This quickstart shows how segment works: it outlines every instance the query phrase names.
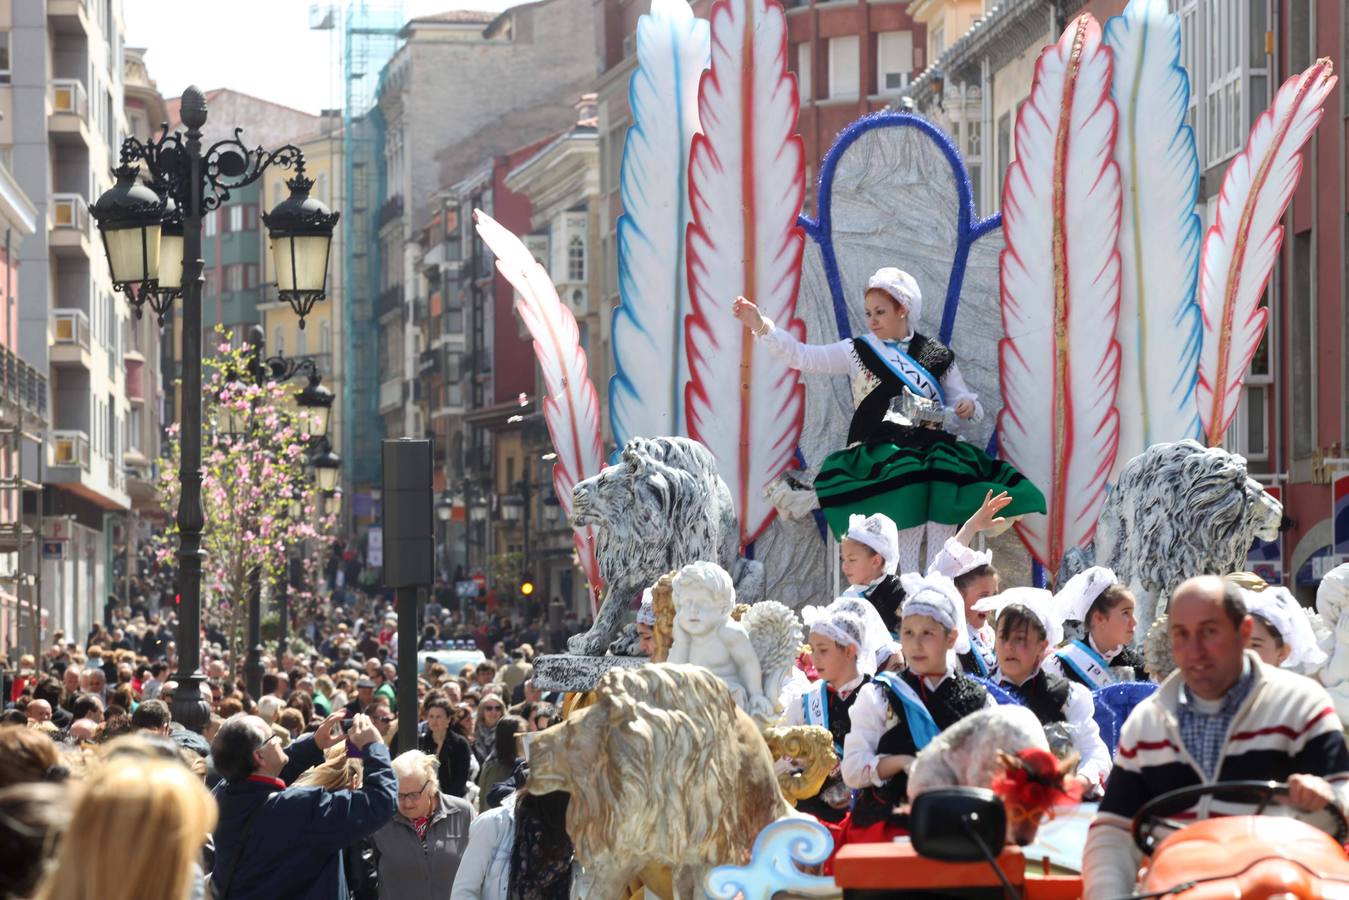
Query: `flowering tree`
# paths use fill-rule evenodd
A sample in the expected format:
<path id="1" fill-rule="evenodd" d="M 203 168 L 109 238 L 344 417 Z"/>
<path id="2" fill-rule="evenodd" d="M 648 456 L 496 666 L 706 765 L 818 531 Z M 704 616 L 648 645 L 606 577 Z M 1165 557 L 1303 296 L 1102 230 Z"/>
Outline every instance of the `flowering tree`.
<path id="1" fill-rule="evenodd" d="M 293 550 L 314 552 L 305 556 L 306 588 L 294 596 L 293 610 L 317 609 L 318 561 L 333 541 L 335 515 L 320 515 L 317 495 L 305 470 L 309 441 L 295 403 L 295 385 L 251 377 L 248 350 L 231 348 L 227 334 L 217 331 L 224 338 L 215 357 L 204 360 L 206 383 L 203 394 L 202 496 L 205 516 L 202 596 L 204 621 L 218 626 L 228 639 L 231 659 L 237 669 L 244 659 L 249 595 L 255 580 L 266 589 L 287 577 L 287 556 Z M 169 427 L 169 449 L 162 463 L 157 497 L 165 509 L 176 511 L 180 492 L 177 473 L 181 449 L 178 424 Z M 172 522 L 159 552 L 169 562 L 177 549 L 177 524 Z"/>

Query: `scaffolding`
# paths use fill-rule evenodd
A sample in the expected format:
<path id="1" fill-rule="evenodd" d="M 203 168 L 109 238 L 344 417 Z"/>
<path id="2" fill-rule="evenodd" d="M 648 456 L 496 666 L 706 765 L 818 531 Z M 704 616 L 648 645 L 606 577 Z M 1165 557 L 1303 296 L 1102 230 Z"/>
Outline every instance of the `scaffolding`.
<path id="1" fill-rule="evenodd" d="M 345 469 L 355 492 L 369 490 L 379 483 L 383 424 L 378 412 L 379 387 L 377 305 L 381 266 L 377 216 L 384 201 L 384 125 L 377 102 L 385 68 L 400 45 L 404 19 L 401 0 L 349 0 L 343 5 L 316 5 L 311 8 L 311 28 L 332 32 L 331 54 L 341 62 L 332 69 L 340 73 L 343 102 L 343 223 L 347 229 L 343 262 L 346 300 L 343 312 L 344 389 L 341 396 L 344 423 L 341 452 Z"/>

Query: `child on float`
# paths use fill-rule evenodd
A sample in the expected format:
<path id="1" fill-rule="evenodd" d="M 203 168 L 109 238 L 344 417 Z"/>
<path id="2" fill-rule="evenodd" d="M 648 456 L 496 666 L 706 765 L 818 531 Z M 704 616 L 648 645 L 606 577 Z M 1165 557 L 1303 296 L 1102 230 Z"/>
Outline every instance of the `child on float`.
<path id="1" fill-rule="evenodd" d="M 929 561 L 964 520 L 977 510 L 987 490 L 1007 490 L 1013 498 L 1008 516 L 1046 511 L 1043 494 L 1008 463 L 991 458 L 976 445 L 959 440 L 945 427 L 958 421 L 979 421 L 984 414 L 977 395 L 964 382 L 952 350 L 914 329 L 921 316 L 922 296 L 915 278 L 899 269 L 888 267 L 877 270 L 868 281 L 863 299 L 869 334 L 824 345 L 806 345 L 762 315 L 754 303 L 743 297 L 735 298 L 733 312 L 763 346 L 800 371 L 848 375 L 855 409 L 845 448 L 826 457 L 813 485 L 822 510 L 836 536 L 845 534 L 852 514 L 884 513 L 897 524 L 900 570 L 920 571 L 920 548 L 926 535 Z M 892 400 L 916 398 L 931 409 L 906 419 L 891 415 Z"/>
<path id="2" fill-rule="evenodd" d="M 1081 622 L 1084 635 L 1059 647 L 1046 662 L 1046 669 L 1094 691 L 1114 683 L 1146 680 L 1143 656 L 1131 647 L 1137 625 L 1134 614 L 1136 602 L 1131 592 L 1118 581 L 1113 571 L 1102 566 L 1093 566 L 1072 577 L 1055 596 L 1054 605 L 1056 614 L 1062 622 Z"/>
<path id="3" fill-rule="evenodd" d="M 831 733 L 837 758 L 843 759 L 843 745 L 851 726 L 851 709 L 857 698 L 859 689 L 870 681 L 876 670 L 875 645 L 868 642 L 868 628 L 862 618 L 853 611 L 832 604 L 827 607 L 808 606 L 801 611 L 807 628 L 812 662 L 820 678 L 784 703 L 780 724 L 787 726 L 812 725 L 823 727 Z M 797 810 L 811 814 L 823 822 L 838 823 L 847 815 L 851 792 L 841 781 L 840 770 L 836 767 L 817 795 L 797 802 Z"/>
<path id="4" fill-rule="evenodd" d="M 858 792 L 845 834 L 846 842 L 884 841 L 903 833 L 903 823 L 891 817 L 892 810 L 906 801 L 907 773 L 916 756 L 938 733 L 967 715 L 994 703 L 983 686 L 958 671 L 955 654 L 968 651 L 962 600 L 949 578 L 906 574 L 900 577 L 907 596 L 901 608 L 900 640 L 908 669 L 901 673 L 881 672 L 860 689 L 851 712 L 851 729 L 845 738 L 842 771 L 844 781 Z"/>
<path id="5" fill-rule="evenodd" d="M 1112 766 L 1111 757 L 1094 718 L 1094 701 L 1087 688 L 1047 669 L 1043 662 L 1050 647 L 1063 639 L 1062 623 L 1054 611 L 1054 597 L 1049 591 L 1030 587 L 1014 587 L 978 602 L 975 608 L 994 616 L 996 666 L 991 680 L 1036 714 L 1042 725 L 1061 724 L 1065 727 L 1079 756 L 1076 776 L 1087 792 L 1102 789 Z"/>
<path id="6" fill-rule="evenodd" d="M 1327 654 L 1319 647 L 1306 611 L 1285 587 L 1271 586 L 1262 591 L 1243 590 L 1248 613 L 1253 621 L 1252 632 L 1247 645 L 1268 665 L 1296 670 L 1305 674 L 1315 672 L 1327 662 Z"/>
<path id="7" fill-rule="evenodd" d="M 894 634 L 898 623 L 898 610 L 904 594 L 897 572 L 899 552 L 896 524 L 888 517 L 880 513 L 867 516 L 856 514 L 849 516 L 848 529 L 840 545 L 841 572 L 848 585 L 842 596 L 866 598 L 877 611 L 887 631 Z"/>
<path id="8" fill-rule="evenodd" d="M 897 529 L 893 521 L 883 514 L 850 516 L 849 529 L 840 547 L 841 571 L 849 585 L 842 596 L 866 598 L 879 613 L 887 631 L 893 635 L 897 631 L 899 606 L 905 596 L 897 572 L 899 560 Z M 980 532 L 1007 525 L 998 513 L 1013 501 L 1005 491 L 995 496 L 988 490 L 980 507 L 943 546 L 929 570 L 953 579 L 965 600 L 967 613 L 974 600 L 997 593 L 997 574 L 990 564 L 992 553 L 978 554 L 980 563 L 963 568 L 971 553 L 969 546 Z M 988 643 L 990 657 L 992 642 L 990 636 Z M 979 626 L 984 623 L 980 613 Z"/>
<path id="9" fill-rule="evenodd" d="M 974 608 L 979 601 L 997 595 L 1000 589 L 1000 575 L 992 563 L 992 552 L 972 550 L 973 537 L 982 531 L 1002 527 L 1009 523 L 997 513 L 1011 502 L 1010 496 L 1003 492 L 994 497 L 990 491 L 979 511 L 965 523 L 955 537 L 948 539 L 929 570 L 952 579 L 964 602 L 967 629 L 970 641 L 970 651 L 957 657 L 962 671 L 966 674 L 983 678 L 988 678 L 996 662 L 994 652 L 995 637 L 991 626 L 987 624 L 987 613 Z"/>

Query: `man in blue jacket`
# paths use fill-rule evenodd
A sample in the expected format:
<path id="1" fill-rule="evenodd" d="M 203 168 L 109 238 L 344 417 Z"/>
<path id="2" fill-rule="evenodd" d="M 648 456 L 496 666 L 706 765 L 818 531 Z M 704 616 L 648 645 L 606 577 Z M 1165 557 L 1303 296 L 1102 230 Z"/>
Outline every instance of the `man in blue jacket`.
<path id="1" fill-rule="evenodd" d="M 291 742 L 288 753 L 262 719 L 238 713 L 222 724 L 212 744 L 212 757 L 223 780 L 215 789 L 220 821 L 215 832 L 215 867 L 211 878 L 218 900 L 272 900 L 283 897 L 298 900 L 348 900 L 348 890 L 342 864 L 342 850 L 389 823 L 396 808 L 398 782 L 379 731 L 366 715 L 354 715 L 346 737 L 365 762 L 362 789 L 331 792 L 315 787 L 287 787 L 301 772 L 324 761 L 326 751 L 343 740 L 343 714 L 328 716 L 315 734 Z"/>

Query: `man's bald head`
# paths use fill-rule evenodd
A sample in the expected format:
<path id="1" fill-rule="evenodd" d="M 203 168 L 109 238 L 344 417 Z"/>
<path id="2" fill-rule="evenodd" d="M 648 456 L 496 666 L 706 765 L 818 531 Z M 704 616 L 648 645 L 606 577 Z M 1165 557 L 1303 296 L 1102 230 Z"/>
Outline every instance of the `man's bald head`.
<path id="1" fill-rule="evenodd" d="M 25 710 L 30 721 L 37 722 L 46 722 L 51 720 L 53 712 L 51 706 L 47 700 L 39 699 L 34 699 L 29 702 Z"/>
<path id="2" fill-rule="evenodd" d="M 1250 636 L 1251 624 L 1239 586 L 1216 576 L 1207 575 L 1189 579 L 1178 586 L 1172 595 L 1167 609 L 1168 628 L 1177 665 L 1188 688 L 1201 699 L 1212 700 L 1223 697 L 1242 675 L 1244 649 Z"/>

